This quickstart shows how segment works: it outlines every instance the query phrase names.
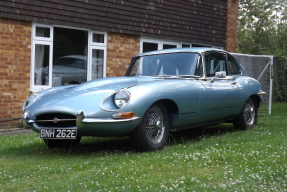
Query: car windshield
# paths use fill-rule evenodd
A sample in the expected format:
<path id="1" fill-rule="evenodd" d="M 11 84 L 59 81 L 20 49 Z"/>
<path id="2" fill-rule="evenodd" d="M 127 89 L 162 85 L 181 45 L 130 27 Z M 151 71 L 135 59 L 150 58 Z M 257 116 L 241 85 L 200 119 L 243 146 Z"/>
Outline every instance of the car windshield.
<path id="1" fill-rule="evenodd" d="M 190 52 L 182 52 L 180 53 L 174 53 L 160 54 L 137 57 L 132 60 L 131 67 L 128 71 L 126 76 L 151 76 L 169 77 L 173 76 L 182 77 L 180 76 L 187 77 L 200 76 L 200 72 L 202 68 L 198 61 L 199 59 L 199 54 Z"/>

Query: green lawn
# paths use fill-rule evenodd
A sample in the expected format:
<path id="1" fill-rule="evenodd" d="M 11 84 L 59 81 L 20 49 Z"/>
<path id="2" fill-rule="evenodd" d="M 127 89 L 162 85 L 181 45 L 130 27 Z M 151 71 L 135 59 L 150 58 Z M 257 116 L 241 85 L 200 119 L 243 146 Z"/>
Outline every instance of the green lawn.
<path id="1" fill-rule="evenodd" d="M 128 138 L 84 138 L 76 149 L 72 150 L 57 149 L 49 150 L 37 134 L 31 134 L 0 137 L 0 191 L 84 191 L 200 191 L 259 191 L 287 191 L 287 103 L 279 103 L 273 105 L 272 115 L 265 115 L 259 116 L 258 125 L 255 129 L 247 131 L 234 131 L 231 124 L 209 127 L 196 132 L 190 131 L 174 134 L 170 137 L 169 144 L 164 150 L 146 153 L 137 153 L 130 150 Z"/>

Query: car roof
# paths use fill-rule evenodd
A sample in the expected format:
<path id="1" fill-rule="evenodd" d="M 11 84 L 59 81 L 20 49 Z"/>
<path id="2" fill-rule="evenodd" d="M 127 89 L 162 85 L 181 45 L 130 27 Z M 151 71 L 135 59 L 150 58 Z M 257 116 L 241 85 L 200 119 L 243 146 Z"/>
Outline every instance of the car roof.
<path id="1" fill-rule="evenodd" d="M 187 48 L 175 48 L 169 49 L 159 50 L 148 52 L 143 53 L 135 55 L 135 57 L 140 56 L 150 55 L 161 54 L 169 53 L 186 52 L 193 52 L 200 53 L 209 51 L 213 51 L 226 52 L 226 51 L 219 49 L 207 47 L 189 47 Z"/>

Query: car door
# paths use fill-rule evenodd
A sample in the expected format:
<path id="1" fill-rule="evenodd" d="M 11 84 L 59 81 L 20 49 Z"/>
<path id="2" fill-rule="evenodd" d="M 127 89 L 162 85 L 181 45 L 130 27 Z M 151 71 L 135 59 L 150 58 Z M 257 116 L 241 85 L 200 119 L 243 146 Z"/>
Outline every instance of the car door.
<path id="1" fill-rule="evenodd" d="M 205 73 L 206 77 L 202 82 L 206 90 L 207 94 L 206 111 L 216 111 L 220 110 L 222 112 L 227 113 L 231 113 L 232 109 L 233 108 L 237 107 L 237 104 L 240 97 L 240 88 L 236 81 L 236 76 L 230 76 L 227 66 L 227 54 L 220 52 L 207 52 L 204 56 Z M 221 72 L 219 71 L 223 71 L 228 75 L 224 78 L 220 77 L 215 77 L 217 72 Z M 219 116 L 225 116 L 229 114 L 222 114 Z"/>

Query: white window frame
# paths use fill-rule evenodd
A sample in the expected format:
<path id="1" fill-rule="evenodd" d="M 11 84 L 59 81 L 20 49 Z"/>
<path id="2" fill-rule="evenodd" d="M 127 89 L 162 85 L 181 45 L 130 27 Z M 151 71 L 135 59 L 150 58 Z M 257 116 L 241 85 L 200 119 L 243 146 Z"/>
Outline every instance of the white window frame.
<path id="1" fill-rule="evenodd" d="M 154 43 L 158 44 L 158 50 L 162 50 L 163 49 L 163 45 L 166 44 L 170 45 L 174 45 L 178 48 L 181 47 L 181 44 L 178 42 L 165 40 L 159 39 L 150 38 L 146 37 L 141 37 L 140 44 L 140 53 L 143 53 L 143 45 L 144 41 L 146 43 Z"/>
<path id="2" fill-rule="evenodd" d="M 181 48 L 183 44 L 188 45 L 189 45 L 189 47 L 193 47 L 192 46 L 192 43 L 181 42 L 181 46 L 180 44 Z M 188 48 L 188 47 L 184 47 L 184 48 Z"/>
<path id="3" fill-rule="evenodd" d="M 92 51 L 93 49 L 104 50 L 103 71 L 103 78 L 107 77 L 106 76 L 106 62 L 107 52 L 107 48 L 102 46 L 89 46 L 88 61 L 89 64 L 87 68 L 88 68 L 87 77 L 87 81 L 92 80 Z"/>
<path id="4" fill-rule="evenodd" d="M 52 46 L 53 46 L 52 42 L 46 41 L 42 41 L 34 40 L 32 43 L 32 47 L 31 62 L 31 66 L 30 85 L 31 91 L 38 91 L 46 89 L 52 87 L 52 73 L 49 73 L 49 84 L 47 85 L 35 85 L 35 52 L 35 48 L 36 44 L 41 45 L 49 45 L 49 69 L 53 68 L 52 67 L 52 56 L 53 54 L 52 49 L 53 51 Z"/>
<path id="5" fill-rule="evenodd" d="M 93 49 L 97 49 L 104 50 L 104 54 L 103 69 L 103 78 L 107 77 L 106 76 L 106 69 L 107 51 L 107 32 L 89 31 L 89 36 L 88 43 L 89 49 L 88 54 L 88 58 L 87 63 L 88 61 L 87 70 L 88 68 L 87 75 L 87 81 L 92 80 L 92 51 Z M 104 35 L 104 43 L 93 42 L 93 34 L 100 34 Z"/>
<path id="6" fill-rule="evenodd" d="M 33 40 L 46 41 L 53 41 L 53 35 L 54 37 L 53 33 L 54 29 L 53 31 L 53 26 L 49 25 L 46 25 L 34 23 L 32 25 L 32 38 Z M 50 30 L 50 35 L 49 39 L 48 37 L 40 37 L 36 36 L 36 27 L 38 27 L 49 28 Z"/>
<path id="7" fill-rule="evenodd" d="M 93 31 L 89 31 L 89 46 L 105 46 L 106 48 L 107 44 L 107 32 L 101 32 Z M 93 42 L 93 34 L 99 34 L 104 35 L 104 43 Z"/>
<path id="8" fill-rule="evenodd" d="M 163 49 L 163 45 L 165 44 L 172 45 L 176 45 L 178 49 L 179 48 L 182 48 L 182 44 L 190 45 L 191 48 L 193 43 L 172 41 L 173 40 L 166 40 L 153 38 L 147 37 L 141 37 L 140 42 L 140 53 L 143 53 L 143 45 L 144 41 L 146 43 L 154 43 L 158 44 L 158 50 L 162 50 Z M 223 47 L 214 46 L 206 44 L 199 44 L 201 45 L 205 45 L 209 47 L 220 49 L 223 49 Z M 197 44 L 199 43 L 195 43 L 193 44 Z"/>
<path id="9" fill-rule="evenodd" d="M 48 45 L 50 46 L 49 64 L 49 68 L 52 69 L 53 61 L 53 47 L 54 27 L 82 30 L 88 32 L 88 45 L 87 66 L 87 81 L 91 80 L 92 78 L 92 70 L 91 72 L 92 66 L 92 49 L 99 49 L 104 50 L 103 72 L 103 78 L 106 77 L 106 69 L 107 47 L 107 32 L 103 32 L 90 30 L 86 29 L 54 25 L 48 25 L 36 23 L 32 23 L 32 40 L 31 45 L 32 49 L 31 56 L 31 65 L 30 86 L 30 90 L 33 91 L 38 91 L 50 88 L 52 87 L 52 72 L 49 72 L 49 84 L 47 85 L 35 85 L 34 81 L 35 73 L 34 75 L 35 69 L 34 71 L 35 65 L 35 45 L 37 44 Z M 36 27 L 40 27 L 49 28 L 50 30 L 50 37 L 37 37 L 36 34 Z M 92 42 L 94 33 L 104 35 L 104 43 Z"/>

